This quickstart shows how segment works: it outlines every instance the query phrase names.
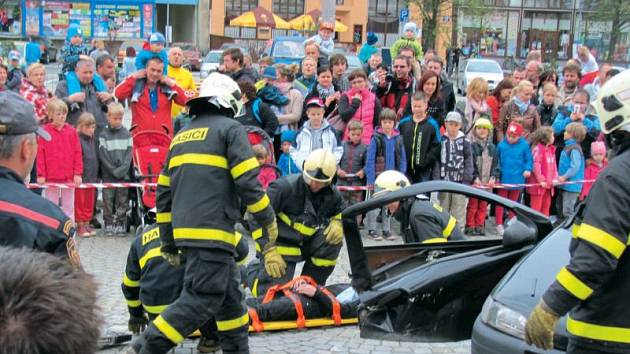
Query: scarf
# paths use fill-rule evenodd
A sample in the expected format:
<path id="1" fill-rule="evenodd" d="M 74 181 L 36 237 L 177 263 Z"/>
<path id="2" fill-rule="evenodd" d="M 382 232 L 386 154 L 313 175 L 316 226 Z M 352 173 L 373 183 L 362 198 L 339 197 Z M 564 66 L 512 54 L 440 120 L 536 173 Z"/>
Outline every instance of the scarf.
<path id="1" fill-rule="evenodd" d="M 317 90 L 319 94 L 319 97 L 324 100 L 330 96 L 331 95 L 335 93 L 335 89 L 333 85 L 331 85 L 327 88 L 325 88 L 318 83 L 317 86 Z"/>
<path id="2" fill-rule="evenodd" d="M 527 110 L 529 106 L 529 104 L 528 102 L 524 102 L 521 100 L 516 96 L 512 98 L 514 99 L 513 100 L 518 109 L 520 114 L 524 114 Z"/>
<path id="3" fill-rule="evenodd" d="M 292 83 L 290 82 L 276 82 L 275 81 L 274 86 L 277 87 L 284 96 L 287 96 L 292 87 Z"/>

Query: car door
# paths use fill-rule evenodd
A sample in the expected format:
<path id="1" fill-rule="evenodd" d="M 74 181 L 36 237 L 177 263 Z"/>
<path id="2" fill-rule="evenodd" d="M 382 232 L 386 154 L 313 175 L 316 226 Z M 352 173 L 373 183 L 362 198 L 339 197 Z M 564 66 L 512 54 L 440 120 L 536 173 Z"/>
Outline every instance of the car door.
<path id="1" fill-rule="evenodd" d="M 470 338 L 474 321 L 481 309 L 484 301 L 498 282 L 522 256 L 528 253 L 538 241 L 552 230 L 548 218 L 522 205 L 487 192 L 461 184 L 439 181 L 432 181 L 414 185 L 349 207 L 343 212 L 345 237 L 352 271 L 353 285 L 360 292 L 359 322 L 361 337 L 379 339 L 409 341 L 456 341 Z M 421 194 L 427 195 L 433 192 L 446 192 L 459 193 L 506 207 L 514 212 L 516 216 L 508 225 L 503 238 L 493 238 L 481 240 L 452 241 L 447 243 L 415 243 L 375 247 L 364 246 L 356 221 L 355 216 L 378 207 Z"/>

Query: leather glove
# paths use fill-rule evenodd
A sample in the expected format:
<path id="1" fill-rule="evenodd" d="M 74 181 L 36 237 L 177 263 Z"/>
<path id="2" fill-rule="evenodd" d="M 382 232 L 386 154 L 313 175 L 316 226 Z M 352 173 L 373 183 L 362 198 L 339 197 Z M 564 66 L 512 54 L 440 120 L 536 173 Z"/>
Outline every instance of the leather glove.
<path id="1" fill-rule="evenodd" d="M 329 224 L 325 230 L 324 229 L 324 234 L 326 238 L 327 243 L 335 245 L 341 243 L 343 239 L 343 230 L 342 221 L 338 219 L 331 219 Z"/>
<path id="2" fill-rule="evenodd" d="M 277 223 L 275 217 L 274 220 L 268 225 L 265 228 L 267 232 L 269 240 L 268 243 L 271 247 L 273 247 L 278 237 L 278 228 Z"/>
<path id="3" fill-rule="evenodd" d="M 549 350 L 553 348 L 553 338 L 555 327 L 560 317 L 556 314 L 547 306 L 542 299 L 532 312 L 527 322 L 525 330 L 525 340 L 528 344 L 532 344 L 541 349 Z"/>
<path id="4" fill-rule="evenodd" d="M 264 264 L 266 272 L 273 278 L 280 278 L 285 275 L 287 266 L 286 263 L 282 257 L 278 252 L 275 246 L 266 249 L 263 254 L 264 260 Z"/>
<path id="5" fill-rule="evenodd" d="M 181 256 L 178 251 L 176 247 L 170 245 L 164 244 L 162 244 L 160 251 L 161 251 L 161 255 L 167 262 L 173 266 L 180 266 L 182 262 L 181 260 Z"/>
<path id="6" fill-rule="evenodd" d="M 129 319 L 128 326 L 129 331 L 136 335 L 140 334 L 143 330 L 144 331 L 148 323 L 148 319 L 146 315 L 142 314 L 141 316 L 137 316 L 131 315 Z"/>

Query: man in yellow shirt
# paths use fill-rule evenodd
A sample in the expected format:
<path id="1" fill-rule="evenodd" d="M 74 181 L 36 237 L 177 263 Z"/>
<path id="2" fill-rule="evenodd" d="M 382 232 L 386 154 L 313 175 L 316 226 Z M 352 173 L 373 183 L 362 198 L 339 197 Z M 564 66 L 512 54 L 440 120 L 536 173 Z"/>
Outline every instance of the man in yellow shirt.
<path id="1" fill-rule="evenodd" d="M 196 86 L 191 72 L 181 66 L 184 61 L 184 57 L 182 49 L 178 47 L 173 47 L 169 49 L 168 60 L 168 67 L 167 76 L 175 80 L 177 84 L 186 91 L 187 96 L 192 97 L 196 91 Z M 183 107 L 174 103 L 172 104 L 171 115 L 173 119 L 182 111 Z"/>

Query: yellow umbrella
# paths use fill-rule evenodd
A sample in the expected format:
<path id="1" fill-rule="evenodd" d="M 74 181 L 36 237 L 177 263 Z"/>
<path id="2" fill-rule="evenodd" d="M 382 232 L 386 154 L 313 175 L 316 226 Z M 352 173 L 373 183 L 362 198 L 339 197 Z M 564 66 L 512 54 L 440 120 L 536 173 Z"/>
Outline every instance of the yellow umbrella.
<path id="1" fill-rule="evenodd" d="M 289 23 L 265 8 L 261 7 L 258 7 L 250 11 L 244 13 L 230 21 L 230 26 L 251 27 L 268 27 L 280 29 L 292 29 Z"/>
<path id="2" fill-rule="evenodd" d="M 305 14 L 295 18 L 289 22 L 292 29 L 300 31 L 304 31 L 305 30 L 309 31 L 317 30 L 317 23 L 321 23 L 321 11 L 317 9 L 314 9 Z M 339 21 L 335 21 L 335 32 L 344 32 L 348 30 L 348 27 Z"/>

